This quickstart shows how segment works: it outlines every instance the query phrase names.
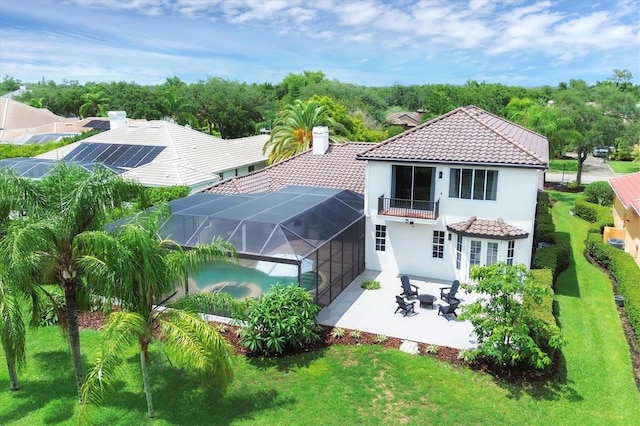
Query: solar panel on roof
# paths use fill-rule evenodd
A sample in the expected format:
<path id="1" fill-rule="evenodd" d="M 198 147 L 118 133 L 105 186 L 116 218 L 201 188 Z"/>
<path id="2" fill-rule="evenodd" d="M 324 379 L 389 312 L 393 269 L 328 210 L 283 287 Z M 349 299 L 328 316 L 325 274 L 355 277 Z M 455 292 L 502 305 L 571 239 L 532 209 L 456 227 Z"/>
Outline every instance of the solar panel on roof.
<path id="1" fill-rule="evenodd" d="M 119 144 L 96 143 L 84 142 L 77 147 L 65 156 L 64 160 L 99 162 L 106 165 L 118 167 L 135 168 L 153 161 L 166 147 L 162 146 Z"/>

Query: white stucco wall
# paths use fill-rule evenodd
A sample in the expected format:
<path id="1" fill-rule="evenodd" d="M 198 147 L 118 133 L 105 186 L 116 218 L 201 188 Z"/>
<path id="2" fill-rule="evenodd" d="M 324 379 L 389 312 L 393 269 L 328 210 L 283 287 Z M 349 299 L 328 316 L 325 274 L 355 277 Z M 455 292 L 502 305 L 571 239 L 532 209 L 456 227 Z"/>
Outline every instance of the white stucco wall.
<path id="1" fill-rule="evenodd" d="M 495 220 L 501 218 L 508 224 L 527 231 L 530 235 L 525 239 L 516 239 L 514 263 L 530 264 L 538 180 L 540 172 L 534 169 L 485 167 L 480 166 L 476 168 L 498 170 L 497 195 L 495 201 L 485 200 L 473 200 L 449 198 L 449 181 L 450 167 L 473 168 L 465 166 L 441 164 L 399 163 L 368 161 L 366 171 L 366 181 L 365 208 L 367 216 L 366 229 L 366 268 L 389 271 L 395 273 L 425 276 L 446 280 L 466 278 L 468 259 L 464 258 L 461 270 L 455 270 L 455 255 L 457 234 L 451 234 L 451 241 L 446 226 L 475 216 L 479 219 Z M 423 167 L 435 167 L 435 198 L 440 200 L 440 217 L 435 221 L 413 219 L 413 225 L 406 223 L 404 218 L 377 215 L 377 204 L 379 196 L 391 197 L 392 164 L 413 165 Z M 487 241 L 498 242 L 498 261 L 506 261 L 507 241 L 472 237 L 463 237 L 463 253 L 468 253 L 471 239 L 482 241 L 482 262 L 486 259 Z M 443 259 L 432 258 L 434 230 L 445 231 L 445 253 Z M 385 252 L 375 251 L 375 225 L 385 225 L 387 229 L 387 244 Z"/>

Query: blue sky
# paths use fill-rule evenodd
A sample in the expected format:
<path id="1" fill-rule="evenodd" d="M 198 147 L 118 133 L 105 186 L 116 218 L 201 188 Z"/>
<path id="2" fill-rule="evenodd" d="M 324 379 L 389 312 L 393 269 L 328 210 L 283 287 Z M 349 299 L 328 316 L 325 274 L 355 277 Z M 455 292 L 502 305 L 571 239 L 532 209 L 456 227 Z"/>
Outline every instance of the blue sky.
<path id="1" fill-rule="evenodd" d="M 121 81 L 160 85 L 169 77 L 176 76 L 189 83 L 214 77 L 250 83 L 279 82 L 289 73 L 300 73 L 304 70 L 323 71 L 329 79 L 367 86 L 381 86 L 440 83 L 464 84 L 468 80 L 526 86 L 553 85 L 572 79 L 582 79 L 591 84 L 611 76 L 614 69 L 628 69 L 633 73 L 635 84 L 640 84 L 640 0 L 599 1 L 451 0 L 6 0 L 0 3 L 0 77 L 8 75 L 23 82 L 76 80 L 81 83 Z"/>

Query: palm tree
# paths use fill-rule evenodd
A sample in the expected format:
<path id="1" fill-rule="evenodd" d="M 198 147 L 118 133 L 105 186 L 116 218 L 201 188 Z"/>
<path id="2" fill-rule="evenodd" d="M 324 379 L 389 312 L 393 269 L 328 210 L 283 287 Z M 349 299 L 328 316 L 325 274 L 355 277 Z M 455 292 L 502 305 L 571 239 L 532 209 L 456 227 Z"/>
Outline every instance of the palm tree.
<path id="1" fill-rule="evenodd" d="M 306 150 L 312 147 L 313 139 L 313 128 L 317 126 L 323 126 L 332 127 L 336 125 L 323 105 L 315 101 L 304 102 L 297 100 L 291 105 L 281 114 L 275 119 L 270 138 L 266 143 L 263 149 L 265 153 L 271 148 L 268 159 L 268 163 L 272 164 L 290 157 Z M 344 140 L 336 136 L 330 136 L 330 141 L 338 143 Z"/>
<path id="2" fill-rule="evenodd" d="M 84 381 L 84 370 L 81 356 L 78 323 L 78 292 L 82 285 L 82 278 L 84 271 L 78 260 L 85 254 L 77 242 L 77 237 L 84 232 L 97 229 L 102 225 L 107 210 L 129 200 L 142 191 L 140 186 L 102 168 L 95 169 L 94 173 L 90 173 L 78 166 L 70 166 L 60 163 L 52 171 L 39 185 L 44 197 L 44 206 L 42 210 L 9 228 L 7 234 L 0 242 L 0 257 L 7 262 L 7 272 L 20 288 L 26 288 L 36 281 L 41 284 L 54 281 L 62 288 L 65 298 L 65 315 L 63 323 L 66 327 L 74 365 L 79 398 L 81 398 L 81 388 Z"/>
<path id="3" fill-rule="evenodd" d="M 193 127 L 197 124 L 197 120 L 195 116 L 192 112 L 194 110 L 194 106 L 187 101 L 186 98 L 179 96 L 172 92 L 168 91 L 164 95 L 161 102 L 163 113 L 173 122 L 179 124 L 189 123 Z"/>
<path id="4" fill-rule="evenodd" d="M 81 262 L 93 281 L 101 283 L 104 293 L 119 299 L 122 304 L 123 311 L 111 313 L 106 324 L 102 345 L 95 364 L 88 373 L 83 390 L 83 400 L 101 403 L 113 388 L 114 381 L 119 378 L 120 368 L 125 362 L 126 348 L 138 342 L 140 353 L 140 363 L 149 417 L 155 417 L 152 397 L 148 363 L 149 359 L 149 345 L 158 337 L 166 343 L 167 349 L 180 362 L 208 383 L 213 383 L 224 392 L 232 377 L 231 360 L 232 348 L 217 331 L 196 314 L 180 310 L 165 309 L 162 303 L 175 294 L 176 285 L 187 279 L 188 273 L 207 261 L 216 260 L 233 261 L 237 258 L 235 248 L 230 244 L 219 239 L 191 250 L 185 251 L 173 241 L 159 238 L 159 210 L 153 214 L 143 213 L 109 233 L 102 230 L 81 235 L 82 244 L 94 255 L 84 257 Z"/>
<path id="5" fill-rule="evenodd" d="M 106 110 L 107 106 L 111 101 L 103 90 L 98 86 L 92 86 L 90 91 L 82 95 L 81 98 L 84 103 L 79 107 L 79 115 L 82 117 L 95 116 L 104 115 Z"/>
<path id="6" fill-rule="evenodd" d="M 7 271 L 6 263 L 0 263 L 0 341 L 4 351 L 10 378 L 10 390 L 16 390 L 20 388 L 16 368 L 24 365 L 26 361 L 25 340 L 25 325 L 22 312 L 22 296 L 26 296 L 32 301 L 32 325 L 35 325 L 39 309 L 38 297 L 32 285 L 21 288 L 17 286 L 11 276 Z M 21 180 L 12 170 L 5 169 L 0 171 L 0 233 L 0 242 L 6 233 L 11 213 L 34 209 L 41 206 L 43 200 L 32 181 Z M 28 276 L 24 280 L 20 280 L 28 283 Z"/>
<path id="7" fill-rule="evenodd" d="M 22 367 L 26 362 L 26 352 L 25 339 L 26 335 L 25 324 L 22 308 L 25 301 L 29 300 L 31 307 L 31 327 L 37 327 L 37 319 L 40 315 L 39 297 L 34 286 L 19 287 L 8 273 L 5 265 L 0 264 L 0 340 L 5 356 L 10 379 L 10 390 L 16 390 L 20 388 L 17 372 L 17 367 Z"/>

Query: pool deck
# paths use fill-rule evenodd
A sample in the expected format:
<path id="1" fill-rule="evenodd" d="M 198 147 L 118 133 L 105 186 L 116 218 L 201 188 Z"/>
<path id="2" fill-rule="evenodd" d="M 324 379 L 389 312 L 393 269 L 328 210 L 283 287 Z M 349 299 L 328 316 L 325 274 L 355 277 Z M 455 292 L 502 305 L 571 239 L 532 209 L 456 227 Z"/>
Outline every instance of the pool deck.
<path id="1" fill-rule="evenodd" d="M 322 309 L 317 318 L 319 324 L 378 334 L 410 341 L 450 347 L 459 349 L 476 347 L 477 343 L 471 323 L 457 319 L 451 314 L 448 319 L 438 314 L 438 306 L 447 304 L 438 298 L 431 308 L 422 308 L 416 298 L 408 298 L 409 302 L 415 301 L 415 314 L 404 316 L 399 312 L 394 314 L 397 305 L 394 297 L 402 292 L 399 275 L 370 270 L 365 270 L 329 305 Z M 418 286 L 420 294 L 440 295 L 440 287 L 450 286 L 451 282 L 422 277 L 410 276 L 411 284 Z M 461 303 L 461 307 L 478 299 L 479 295 L 465 292 L 461 286 L 457 295 Z M 368 279 L 377 279 L 382 287 L 376 290 L 365 290 L 360 287 L 361 283 Z"/>

